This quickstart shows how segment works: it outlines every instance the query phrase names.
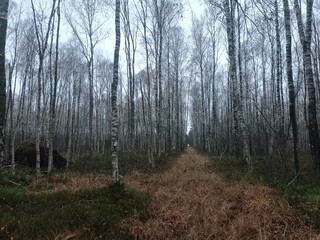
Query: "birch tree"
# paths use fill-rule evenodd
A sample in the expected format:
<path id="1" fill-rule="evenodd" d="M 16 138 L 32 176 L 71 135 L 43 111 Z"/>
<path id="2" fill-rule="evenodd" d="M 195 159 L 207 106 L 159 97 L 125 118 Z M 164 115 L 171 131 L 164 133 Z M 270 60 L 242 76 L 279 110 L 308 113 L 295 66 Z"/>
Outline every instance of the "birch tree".
<path id="1" fill-rule="evenodd" d="M 134 145 L 135 139 L 134 135 L 135 129 L 135 66 L 136 50 L 137 46 L 136 37 L 137 39 L 136 29 L 133 29 L 130 16 L 129 1 L 125 0 L 123 3 L 122 17 L 123 23 L 125 42 L 125 49 L 127 65 L 127 73 L 129 93 L 129 105 L 128 103 L 129 108 L 128 117 L 129 147 L 129 151 L 132 152 L 134 151 Z"/>
<path id="2" fill-rule="evenodd" d="M 320 171 L 320 141 L 318 125 L 317 114 L 317 104 L 315 90 L 314 77 L 312 65 L 311 54 L 312 25 L 312 19 L 313 0 L 306 0 L 306 21 L 305 26 L 302 19 L 301 6 L 298 0 L 294 0 L 294 5 L 296 18 L 298 26 L 298 30 L 301 44 L 303 52 L 303 56 L 304 76 L 306 80 L 306 84 L 308 95 L 308 126 L 310 149 L 312 158 L 316 169 Z"/>
<path id="3" fill-rule="evenodd" d="M 180 5 L 170 0 L 153 0 L 152 3 L 153 18 L 154 18 L 153 34 L 152 35 L 154 43 L 155 73 L 156 71 L 155 82 L 155 99 L 156 121 L 156 128 L 157 132 L 156 139 L 156 151 L 159 158 L 164 148 L 163 139 L 163 114 L 162 116 L 163 108 L 163 72 L 162 68 L 163 64 L 163 46 L 165 34 L 167 34 L 169 27 L 175 18 L 177 17 L 180 10 Z"/>
<path id="4" fill-rule="evenodd" d="M 6 85 L 5 56 L 6 36 L 7 28 L 7 24 L 8 10 L 9 0 L 4 0 L 0 2 L 0 164 L 3 163 L 4 159 L 5 143 L 5 129 L 6 117 L 5 119 L 6 113 Z"/>
<path id="5" fill-rule="evenodd" d="M 142 27 L 142 32 L 143 42 L 146 58 L 145 57 L 146 63 L 146 70 L 147 90 L 147 143 L 148 161 L 150 165 L 154 168 L 155 166 L 153 152 L 153 138 L 152 117 L 151 96 L 151 77 L 149 58 L 149 45 L 147 33 L 148 6 L 147 1 L 141 0 L 139 0 L 139 8 L 137 5 L 136 8 L 141 10 L 140 11 L 138 10 L 138 15 L 140 23 L 141 21 Z"/>
<path id="6" fill-rule="evenodd" d="M 173 82 L 173 92 L 171 100 L 173 104 L 173 116 L 174 120 L 172 125 L 173 129 L 172 132 L 175 133 L 174 140 L 174 145 L 177 152 L 183 149 L 182 143 L 183 137 L 183 126 L 181 121 L 183 117 L 182 109 L 183 102 L 182 85 L 181 80 L 182 68 L 184 61 L 186 58 L 186 52 L 187 52 L 184 33 L 182 29 L 178 27 L 173 27 L 169 30 L 172 35 L 170 43 L 171 43 L 171 58 L 173 70 L 171 75 L 173 76 L 167 80 Z"/>
<path id="7" fill-rule="evenodd" d="M 114 55 L 114 56 L 113 79 L 111 92 L 112 112 L 112 140 L 111 138 L 112 146 L 112 177 L 114 183 L 119 182 L 118 156 L 118 128 L 119 130 L 118 121 L 117 96 L 118 81 L 119 75 L 119 61 L 120 39 L 120 0 L 116 0 L 115 3 L 116 3 L 115 14 L 115 31 L 116 37 Z"/>
<path id="8" fill-rule="evenodd" d="M 209 16 L 207 20 L 207 28 L 209 36 L 209 45 L 211 53 L 208 58 L 210 62 L 209 80 L 209 90 L 211 87 L 211 92 L 209 92 L 209 96 L 211 93 L 211 104 L 209 99 L 208 102 L 208 117 L 209 121 L 208 125 L 208 131 L 209 137 L 208 150 L 210 153 L 215 151 L 216 141 L 215 142 L 216 136 L 217 121 L 218 119 L 217 113 L 216 90 L 216 77 L 218 54 L 218 34 L 219 30 L 216 26 L 217 20 L 217 13 L 212 8 L 208 12 Z"/>
<path id="9" fill-rule="evenodd" d="M 56 120 L 56 105 L 57 95 L 58 73 L 59 51 L 59 45 L 60 23 L 60 0 L 58 0 L 56 12 L 57 12 L 57 28 L 56 32 L 55 51 L 54 62 L 53 79 L 50 79 L 50 112 L 49 119 L 48 140 L 48 146 L 49 150 L 48 161 L 48 173 L 50 173 L 52 169 L 53 161 L 53 142 L 55 130 Z M 54 35 L 52 35 L 53 39 Z"/>
<path id="10" fill-rule="evenodd" d="M 289 112 L 292 132 L 293 142 L 293 157 L 295 168 L 296 174 L 298 174 L 300 169 L 299 163 L 298 152 L 298 129 L 296 113 L 296 97 L 295 88 L 293 80 L 292 61 L 292 43 L 290 15 L 290 12 L 288 0 L 283 0 L 284 19 L 285 23 L 286 41 L 286 58 L 287 76 L 289 96 Z"/>
<path id="11" fill-rule="evenodd" d="M 87 144 L 90 151 L 94 150 L 93 142 L 94 108 L 94 60 L 96 46 L 100 42 L 106 37 L 106 33 L 102 33 L 102 26 L 104 26 L 104 22 L 100 20 L 99 15 L 101 15 L 101 9 L 103 9 L 103 1 L 87 0 L 82 0 L 80 1 L 70 1 L 68 6 L 65 8 L 69 10 L 66 13 L 66 17 L 74 35 L 79 42 L 81 47 L 81 51 L 87 63 L 88 78 L 89 86 L 89 110 L 88 129 L 89 135 L 87 140 Z"/>
<path id="12" fill-rule="evenodd" d="M 18 65 L 21 60 L 19 52 L 22 50 L 19 47 L 22 33 L 21 28 L 21 21 L 22 9 L 17 6 L 13 1 L 10 5 L 9 14 L 8 18 L 10 18 L 10 15 L 15 15 L 15 19 L 9 22 L 8 29 L 12 29 L 7 34 L 7 38 L 12 45 L 9 45 L 10 50 L 12 50 L 8 66 L 8 87 L 7 110 L 7 131 L 6 135 L 7 149 L 8 154 L 7 155 L 11 157 L 12 173 L 15 174 L 15 155 L 14 157 L 16 133 L 18 128 L 19 121 L 21 116 L 20 108 L 17 114 L 15 111 L 17 96 L 20 96 L 15 92 L 18 92 L 17 81 Z M 20 90 L 24 92 L 24 89 Z"/>
<path id="13" fill-rule="evenodd" d="M 194 19 L 193 24 L 192 35 L 194 44 L 194 48 L 193 55 L 194 59 L 200 74 L 201 97 L 201 124 L 201 142 L 202 150 L 205 151 L 207 146 L 206 117 L 205 101 L 205 97 L 204 74 L 205 69 L 204 68 L 205 55 L 207 48 L 207 39 L 206 34 L 204 30 L 204 22 L 205 21 L 201 20 Z"/>
<path id="14" fill-rule="evenodd" d="M 275 20 L 276 42 L 276 113 L 277 117 L 276 120 L 277 126 L 278 136 L 279 142 L 278 140 L 279 145 L 283 147 L 284 143 L 284 123 L 282 98 L 283 94 L 282 89 L 282 58 L 281 49 L 280 32 L 279 19 L 278 0 L 275 0 L 274 4 L 275 8 Z"/>
<path id="15" fill-rule="evenodd" d="M 242 147 L 242 159 L 251 167 L 251 157 L 250 152 L 247 132 L 243 114 L 243 107 L 240 96 L 240 91 L 238 82 L 237 78 L 236 59 L 235 29 L 235 19 L 234 21 L 235 13 L 235 6 L 236 2 L 233 0 L 224 0 L 224 8 L 226 20 L 227 30 L 228 45 L 229 67 L 229 74 L 232 86 L 233 111 L 235 122 L 234 121 L 235 131 L 235 137 L 237 140 L 235 143 L 235 148 L 237 148 L 241 143 Z"/>
<path id="16" fill-rule="evenodd" d="M 51 10 L 49 14 L 49 19 L 47 23 L 44 23 L 44 19 L 46 18 L 42 8 L 41 10 L 41 14 L 37 13 L 34 3 L 34 0 L 31 0 L 31 3 L 33 15 L 33 19 L 34 27 L 36 35 L 37 43 L 37 48 L 39 64 L 38 68 L 37 83 L 38 90 L 37 95 L 37 105 L 36 128 L 36 169 L 37 175 L 40 175 L 40 148 L 41 126 L 41 112 L 42 94 L 42 90 L 43 72 L 45 55 L 48 47 L 48 42 L 55 10 L 56 0 L 54 0 L 51 6 Z"/>

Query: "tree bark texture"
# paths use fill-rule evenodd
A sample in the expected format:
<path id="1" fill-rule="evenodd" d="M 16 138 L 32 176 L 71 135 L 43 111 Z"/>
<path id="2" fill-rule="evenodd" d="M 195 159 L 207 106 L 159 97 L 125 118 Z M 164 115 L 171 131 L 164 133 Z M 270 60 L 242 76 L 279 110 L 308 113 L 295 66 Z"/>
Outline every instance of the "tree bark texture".
<path id="1" fill-rule="evenodd" d="M 119 129 L 118 122 L 118 118 L 117 97 L 117 93 L 119 73 L 119 61 L 120 39 L 120 0 L 116 0 L 115 3 L 116 3 L 115 16 L 115 29 L 116 37 L 114 55 L 114 56 L 113 79 L 111 91 L 112 113 L 112 134 L 111 138 L 112 146 L 112 179 L 114 183 L 119 182 L 119 178 L 118 157 L 118 133 Z"/>
<path id="2" fill-rule="evenodd" d="M 42 23 L 39 22 L 37 16 L 36 11 L 33 0 L 31 0 L 34 27 L 36 35 L 38 51 L 38 57 L 39 61 L 37 81 L 38 86 L 37 97 L 37 102 L 36 125 L 36 172 L 38 176 L 41 174 L 40 169 L 40 147 L 41 129 L 42 131 L 41 122 L 41 105 L 42 99 L 43 83 L 43 77 L 44 73 L 43 72 L 45 55 L 48 45 L 48 41 L 50 33 L 52 21 L 54 16 L 54 11 L 56 0 L 53 1 L 47 27 L 45 30 L 45 34 L 43 36 L 42 29 Z"/>
<path id="3" fill-rule="evenodd" d="M 302 20 L 301 7 L 298 0 L 295 0 L 294 3 L 295 12 L 298 25 L 298 29 L 301 43 L 303 51 L 303 58 L 304 72 L 306 81 L 308 96 L 308 126 L 310 149 L 312 158 L 316 169 L 320 171 L 320 141 L 318 125 L 317 116 L 317 106 L 315 90 L 313 71 L 312 67 L 311 54 L 311 47 L 312 25 L 312 16 L 313 0 L 306 0 L 307 7 L 306 16 L 306 23 L 305 27 Z"/>
<path id="4" fill-rule="evenodd" d="M 247 133 L 243 113 L 243 109 L 239 91 L 239 85 L 237 79 L 236 59 L 235 38 L 235 33 L 234 14 L 235 10 L 234 6 L 235 2 L 231 0 L 229 4 L 229 0 L 225 0 L 224 4 L 226 17 L 227 27 L 228 45 L 229 65 L 230 63 L 229 69 L 229 73 L 231 81 L 232 89 L 233 109 L 235 122 L 235 126 L 239 125 L 239 131 L 235 128 L 235 138 L 240 139 L 241 143 L 236 140 L 235 144 L 242 144 L 242 156 L 243 160 L 247 163 L 247 165 L 251 167 L 251 158 L 249 145 Z M 239 146 L 235 146 L 236 149 Z"/>
<path id="5" fill-rule="evenodd" d="M 286 39 L 286 57 L 287 77 L 288 81 L 289 99 L 289 113 L 291 125 L 293 141 L 293 158 L 295 167 L 295 171 L 297 175 L 298 174 L 300 169 L 300 167 L 298 155 L 298 129 L 296 113 L 296 105 L 295 88 L 293 80 L 292 61 L 292 46 L 291 31 L 290 16 L 290 12 L 288 0 L 283 0 L 284 14 L 285 27 Z"/>
<path id="6" fill-rule="evenodd" d="M 0 3 L 0 166 L 2 162 L 3 164 L 4 159 L 5 145 L 5 140 L 6 108 L 6 82 L 5 61 L 5 53 L 6 39 L 7 25 L 8 9 L 9 1 L 7 0 L 2 0 Z"/>
<path id="7" fill-rule="evenodd" d="M 144 44 L 146 55 L 146 68 L 147 72 L 146 75 L 147 81 L 147 142 L 148 162 L 154 169 L 155 165 L 153 153 L 153 137 L 152 116 L 151 95 L 151 84 L 150 71 L 149 54 L 149 50 L 147 36 L 147 6 L 144 6 L 143 1 L 144 0 L 140 0 L 140 4 L 142 12 L 140 19 L 142 23 L 143 27 L 143 32 Z"/>
<path id="8" fill-rule="evenodd" d="M 57 95 L 58 73 L 59 51 L 59 44 L 60 22 L 60 0 L 58 0 L 58 3 L 56 11 L 57 11 L 57 18 L 58 16 L 57 22 L 56 43 L 55 50 L 54 71 L 53 82 L 50 97 L 50 108 L 49 127 L 48 146 L 49 150 L 48 163 L 48 173 L 50 173 L 52 169 L 53 163 L 53 142 L 55 133 L 56 117 L 56 107 Z"/>
<path id="9" fill-rule="evenodd" d="M 283 96 L 282 89 L 282 68 L 281 64 L 282 60 L 281 51 L 280 30 L 279 25 L 279 17 L 278 4 L 278 0 L 275 0 L 274 4 L 275 8 L 275 19 L 276 41 L 276 114 L 277 118 L 276 120 L 278 135 L 278 142 L 280 146 L 284 144 L 284 122 L 282 104 L 282 94 Z"/>

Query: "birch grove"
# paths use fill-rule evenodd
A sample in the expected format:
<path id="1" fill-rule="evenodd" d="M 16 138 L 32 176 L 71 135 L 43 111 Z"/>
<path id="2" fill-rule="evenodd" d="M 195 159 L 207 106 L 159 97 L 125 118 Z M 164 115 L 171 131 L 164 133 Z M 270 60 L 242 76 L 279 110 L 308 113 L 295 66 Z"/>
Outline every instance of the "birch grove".
<path id="1" fill-rule="evenodd" d="M 82 154 L 89 153 L 93 155 L 112 152 L 114 159 L 114 168 L 117 169 L 117 153 L 127 153 L 134 162 L 138 153 L 146 154 L 151 169 L 157 166 L 157 161 L 170 152 L 181 152 L 189 144 L 205 152 L 230 155 L 250 168 L 255 166 L 255 156 L 286 156 L 289 152 L 294 159 L 285 159 L 297 175 L 301 169 L 300 155 L 309 156 L 315 168 L 320 169 L 320 148 L 318 103 L 320 96 L 320 54 L 319 3 L 309 0 L 305 1 L 269 0 L 260 1 L 246 0 L 238 1 L 232 0 L 206 1 L 199 11 L 183 1 L 163 0 L 129 0 L 113 2 L 95 1 L 48 1 L 31 0 L 27 2 L 11 1 L 9 9 L 8 32 L 6 37 L 7 2 L 1 3 L 1 36 L 0 137 L 1 162 L 10 161 L 14 164 L 14 149 L 23 141 L 29 139 L 37 144 L 37 170 L 40 174 L 40 146 L 48 146 L 50 154 L 47 172 L 52 171 L 52 152 L 56 149 L 66 157 L 70 166 Z M 115 169 L 114 180 L 118 182 L 119 172 Z M 3 50 L 7 39 L 6 58 Z"/>

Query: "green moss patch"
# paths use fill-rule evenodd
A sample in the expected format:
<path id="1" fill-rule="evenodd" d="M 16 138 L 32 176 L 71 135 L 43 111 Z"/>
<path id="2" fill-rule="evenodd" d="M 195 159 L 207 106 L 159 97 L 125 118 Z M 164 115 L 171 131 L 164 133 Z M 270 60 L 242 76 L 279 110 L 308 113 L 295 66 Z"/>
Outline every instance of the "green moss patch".
<path id="1" fill-rule="evenodd" d="M 130 238 L 130 234 L 128 230 L 128 226 L 124 227 L 120 224 L 122 220 L 133 216 L 143 219 L 148 216 L 147 209 L 149 202 L 149 197 L 145 194 L 136 191 L 132 189 L 127 189 L 123 184 L 115 184 L 105 188 L 86 190 L 72 193 L 67 191 L 49 194 L 25 195 L 22 189 L 1 189 L 0 194 L 7 196 L 0 199 L 0 210 L 1 214 L 0 219 L 0 238 L 8 239 L 12 237 L 15 239 L 55 239 L 60 236 L 66 238 L 74 235 L 78 239 L 125 239 Z"/>

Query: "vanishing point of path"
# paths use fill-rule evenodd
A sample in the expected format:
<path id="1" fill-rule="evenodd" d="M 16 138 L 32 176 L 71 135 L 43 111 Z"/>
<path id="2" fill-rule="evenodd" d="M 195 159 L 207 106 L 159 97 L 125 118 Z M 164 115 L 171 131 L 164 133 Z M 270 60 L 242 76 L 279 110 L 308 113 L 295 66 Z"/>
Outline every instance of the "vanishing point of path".
<path id="1" fill-rule="evenodd" d="M 144 222 L 136 219 L 131 219 L 134 223 L 131 231 L 137 239 L 159 239 L 163 240 L 178 239 L 182 240 L 231 239 L 320 239 L 313 230 L 306 226 L 297 216 L 286 201 L 275 194 L 275 191 L 270 188 L 258 185 L 253 185 L 245 183 L 228 183 L 211 171 L 209 165 L 209 159 L 205 156 L 198 153 L 192 148 L 188 148 L 184 154 L 180 156 L 169 170 L 160 174 L 145 174 L 135 173 L 125 178 L 126 184 L 133 187 L 150 193 L 152 198 L 150 218 Z"/>

